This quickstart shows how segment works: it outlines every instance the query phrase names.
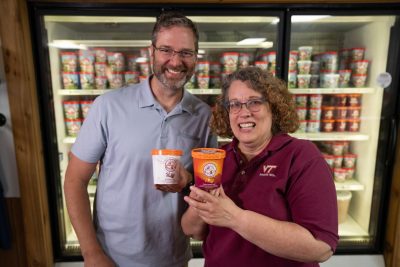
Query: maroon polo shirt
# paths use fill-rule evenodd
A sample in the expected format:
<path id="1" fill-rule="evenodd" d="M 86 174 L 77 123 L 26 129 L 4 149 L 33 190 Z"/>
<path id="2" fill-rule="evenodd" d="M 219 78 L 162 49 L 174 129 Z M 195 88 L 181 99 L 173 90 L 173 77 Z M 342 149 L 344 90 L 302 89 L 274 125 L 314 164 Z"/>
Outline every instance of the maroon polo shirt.
<path id="1" fill-rule="evenodd" d="M 336 192 L 331 171 L 317 147 L 310 141 L 297 139 L 285 134 L 278 134 L 273 137 L 267 147 L 258 155 L 249 162 L 245 161 L 237 151 L 238 140 L 235 140 L 222 148 L 226 150 L 222 180 L 223 187 L 227 195 L 241 208 L 259 213 L 278 220 L 295 222 L 309 230 L 314 237 L 327 243 L 335 251 L 338 241 L 338 226 Z M 203 245 L 206 267 L 219 267 L 223 266 L 238 267 L 249 266 L 253 267 L 262 266 L 278 267 L 283 266 L 319 266 L 318 263 L 303 263 L 285 259 L 270 254 L 248 241 L 232 230 L 223 227 L 209 226 L 209 233 Z"/>

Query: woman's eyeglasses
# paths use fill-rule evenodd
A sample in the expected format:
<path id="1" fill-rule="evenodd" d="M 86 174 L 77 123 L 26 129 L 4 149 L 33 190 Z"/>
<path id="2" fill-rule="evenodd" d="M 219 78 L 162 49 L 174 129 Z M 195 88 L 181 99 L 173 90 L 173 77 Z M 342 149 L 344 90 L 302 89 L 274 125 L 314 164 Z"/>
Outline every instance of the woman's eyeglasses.
<path id="1" fill-rule="evenodd" d="M 266 101 L 264 98 L 261 98 L 257 99 L 251 99 L 246 102 L 240 102 L 236 100 L 233 100 L 225 103 L 225 107 L 228 111 L 229 112 L 234 114 L 239 112 L 242 108 L 243 105 L 245 105 L 247 109 L 251 112 L 258 112 Z"/>
<path id="2" fill-rule="evenodd" d="M 163 56 L 170 58 L 174 56 L 176 53 L 180 58 L 185 59 L 192 59 L 195 57 L 196 53 L 195 51 L 189 50 L 176 51 L 168 47 L 157 47 L 153 44 L 151 45 Z"/>

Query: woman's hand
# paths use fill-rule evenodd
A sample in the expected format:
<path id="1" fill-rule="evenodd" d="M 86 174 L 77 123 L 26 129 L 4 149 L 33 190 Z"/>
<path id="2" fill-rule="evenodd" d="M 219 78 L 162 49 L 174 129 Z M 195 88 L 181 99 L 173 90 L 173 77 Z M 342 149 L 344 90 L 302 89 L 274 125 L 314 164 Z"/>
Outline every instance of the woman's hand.
<path id="1" fill-rule="evenodd" d="M 184 198 L 189 205 L 196 210 L 198 215 L 202 220 L 208 224 L 216 226 L 232 228 L 235 223 L 236 219 L 240 214 L 243 210 L 238 207 L 225 193 L 222 186 L 209 192 L 199 189 L 194 186 L 190 187 L 191 192 L 189 196 Z"/>

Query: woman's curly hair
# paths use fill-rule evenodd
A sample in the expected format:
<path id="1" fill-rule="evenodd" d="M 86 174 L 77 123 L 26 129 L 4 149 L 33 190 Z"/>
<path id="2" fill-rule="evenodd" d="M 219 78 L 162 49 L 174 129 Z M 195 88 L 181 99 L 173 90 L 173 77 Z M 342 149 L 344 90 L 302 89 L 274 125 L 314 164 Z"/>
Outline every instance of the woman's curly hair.
<path id="1" fill-rule="evenodd" d="M 252 89 L 260 93 L 267 101 L 269 103 L 272 114 L 272 134 L 274 135 L 278 133 L 291 133 L 296 131 L 299 126 L 299 121 L 292 96 L 283 80 L 275 77 L 257 67 L 247 67 L 238 70 L 226 77 L 223 82 L 222 88 L 222 92 L 218 99 L 210 124 L 212 131 L 219 136 L 230 138 L 234 136 L 230 126 L 229 119 L 229 113 L 225 107 L 225 104 L 228 100 L 228 92 L 232 82 L 239 80 L 247 84 Z"/>

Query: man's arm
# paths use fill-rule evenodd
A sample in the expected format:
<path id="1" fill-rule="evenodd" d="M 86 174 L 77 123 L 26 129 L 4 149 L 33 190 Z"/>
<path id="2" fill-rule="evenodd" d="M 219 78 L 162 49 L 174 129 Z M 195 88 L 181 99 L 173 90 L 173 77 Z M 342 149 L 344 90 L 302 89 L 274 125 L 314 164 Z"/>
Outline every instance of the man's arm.
<path id="1" fill-rule="evenodd" d="M 71 222 L 77 235 L 82 253 L 85 260 L 85 266 L 90 266 L 98 262 L 104 264 L 98 266 L 114 266 L 109 258 L 105 254 L 100 244 L 97 239 L 92 219 L 90 208 L 90 202 L 87 187 L 90 179 L 95 170 L 97 163 L 89 163 L 81 160 L 71 153 L 70 154 L 70 160 L 66 172 L 64 186 L 64 190 L 67 207 Z"/>

